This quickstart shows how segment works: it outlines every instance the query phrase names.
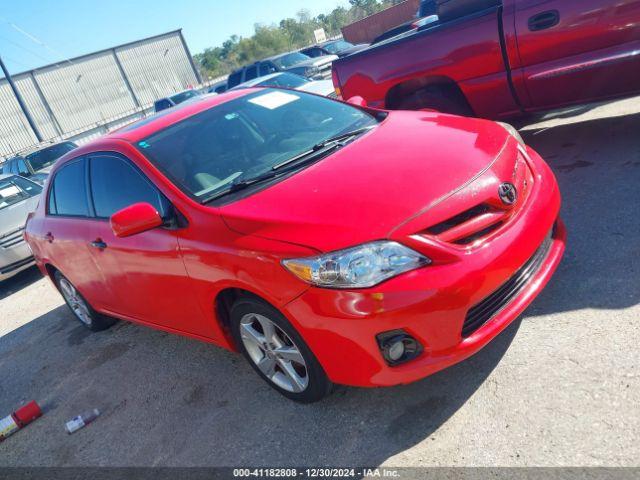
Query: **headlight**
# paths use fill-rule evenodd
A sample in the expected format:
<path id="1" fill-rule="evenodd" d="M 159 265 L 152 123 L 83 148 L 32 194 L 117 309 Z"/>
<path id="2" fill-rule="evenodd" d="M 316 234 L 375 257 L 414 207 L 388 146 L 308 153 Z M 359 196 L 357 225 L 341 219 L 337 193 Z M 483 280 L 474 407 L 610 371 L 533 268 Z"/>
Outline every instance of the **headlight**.
<path id="1" fill-rule="evenodd" d="M 361 288 L 373 286 L 387 279 L 431 263 L 430 259 L 411 249 L 393 241 L 376 241 L 347 249 L 312 257 L 283 260 L 283 265 L 300 279 L 315 286 L 335 288 Z"/>
<path id="2" fill-rule="evenodd" d="M 305 70 L 305 76 L 310 77 L 311 77 L 318 74 L 320 70 L 319 69 L 318 67 L 314 66 L 310 67 L 307 67 Z"/>
<path id="3" fill-rule="evenodd" d="M 525 147 L 526 146 L 524 141 L 517 129 L 513 126 L 507 123 L 503 122 L 495 122 L 497 123 L 501 126 L 512 136 L 519 142 L 521 146 Z"/>

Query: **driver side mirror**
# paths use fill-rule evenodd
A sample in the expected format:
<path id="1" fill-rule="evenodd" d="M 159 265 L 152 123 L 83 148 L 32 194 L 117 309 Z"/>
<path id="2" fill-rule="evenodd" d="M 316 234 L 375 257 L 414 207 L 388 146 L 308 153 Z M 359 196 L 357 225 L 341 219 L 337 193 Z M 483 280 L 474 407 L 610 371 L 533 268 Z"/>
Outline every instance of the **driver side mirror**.
<path id="1" fill-rule="evenodd" d="M 359 96 L 351 96 L 347 101 L 347 103 L 357 106 L 363 107 L 367 107 L 367 103 L 365 99 L 363 97 Z"/>
<path id="2" fill-rule="evenodd" d="M 115 213 L 110 218 L 110 223 L 112 230 L 116 237 L 126 237 L 140 233 L 162 226 L 164 222 L 158 211 L 151 204 L 143 202 L 144 203 L 137 203 L 122 209 Z"/>

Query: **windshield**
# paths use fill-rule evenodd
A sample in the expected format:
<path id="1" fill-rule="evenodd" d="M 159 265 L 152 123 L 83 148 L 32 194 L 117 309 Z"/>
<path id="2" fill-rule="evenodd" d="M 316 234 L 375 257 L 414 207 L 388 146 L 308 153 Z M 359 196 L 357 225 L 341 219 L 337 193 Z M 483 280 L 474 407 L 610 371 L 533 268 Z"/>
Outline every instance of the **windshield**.
<path id="1" fill-rule="evenodd" d="M 198 91 L 193 90 L 189 90 L 189 91 L 182 92 L 178 94 L 174 95 L 170 97 L 171 101 L 176 105 L 185 101 L 189 99 L 200 95 Z"/>
<path id="2" fill-rule="evenodd" d="M 71 151 L 78 147 L 72 142 L 63 142 L 32 153 L 25 157 L 28 161 L 34 171 L 37 171 L 50 166 L 54 164 L 56 160 Z"/>
<path id="3" fill-rule="evenodd" d="M 340 133 L 375 125 L 379 123 L 373 116 L 348 104 L 300 92 L 266 89 L 231 100 L 172 125 L 137 143 L 137 148 L 179 187 L 188 194 L 202 201 L 226 188 L 238 177 L 249 178 L 268 172 L 276 165 L 309 150 L 316 145 Z"/>
<path id="4" fill-rule="evenodd" d="M 337 53 L 352 47 L 354 45 L 348 42 L 344 41 L 339 40 L 341 41 L 338 41 L 326 44 L 323 48 L 330 52 L 331 53 Z"/>
<path id="5" fill-rule="evenodd" d="M 294 74 L 290 73 L 282 73 L 277 75 L 263 81 L 256 85 L 266 87 L 271 86 L 295 89 L 311 81 L 299 75 Z"/>
<path id="6" fill-rule="evenodd" d="M 19 176 L 13 176 L 0 179 L 0 210 L 25 200 L 34 196 L 39 195 L 42 190 L 40 186 L 30 181 Z"/>
<path id="7" fill-rule="evenodd" d="M 276 64 L 280 69 L 286 69 L 296 64 L 310 60 L 310 57 L 299 52 L 295 52 L 276 58 L 272 59 L 272 62 Z"/>

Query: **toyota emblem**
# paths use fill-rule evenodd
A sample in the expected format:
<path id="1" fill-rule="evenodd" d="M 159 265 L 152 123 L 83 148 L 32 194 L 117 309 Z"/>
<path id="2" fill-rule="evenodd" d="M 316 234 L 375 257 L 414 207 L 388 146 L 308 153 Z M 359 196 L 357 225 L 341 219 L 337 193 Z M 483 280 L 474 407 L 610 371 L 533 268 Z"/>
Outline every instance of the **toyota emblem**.
<path id="1" fill-rule="evenodd" d="M 499 185 L 498 194 L 502 202 L 507 205 L 511 205 L 515 203 L 517 199 L 517 192 L 516 188 L 513 184 L 508 182 L 505 182 Z"/>

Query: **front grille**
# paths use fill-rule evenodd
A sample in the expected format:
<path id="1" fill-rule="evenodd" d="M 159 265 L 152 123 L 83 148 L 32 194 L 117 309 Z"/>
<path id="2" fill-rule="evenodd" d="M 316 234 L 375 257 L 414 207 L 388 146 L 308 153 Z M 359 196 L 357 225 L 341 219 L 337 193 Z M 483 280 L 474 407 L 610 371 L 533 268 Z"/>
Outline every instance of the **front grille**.
<path id="1" fill-rule="evenodd" d="M 319 70 L 318 76 L 319 76 L 324 79 L 328 79 L 331 78 L 332 63 L 328 63 L 318 67 L 318 72 Z"/>
<path id="2" fill-rule="evenodd" d="M 24 230 L 24 227 L 21 227 L 2 236 L 0 236 L 0 248 L 8 249 L 16 246 L 24 242 L 23 234 Z"/>
<path id="3" fill-rule="evenodd" d="M 531 277 L 536 273 L 547 256 L 549 250 L 552 242 L 551 232 L 542 244 L 530 259 L 511 277 L 498 289 L 468 311 L 462 329 L 462 337 L 465 338 L 472 334 L 490 320 L 516 296 L 523 288 Z"/>
<path id="4" fill-rule="evenodd" d="M 442 233 L 466 222 L 478 216 L 490 211 L 490 206 L 486 204 L 480 204 L 452 217 L 429 228 L 427 230 L 430 234 L 437 235 Z"/>
<path id="5" fill-rule="evenodd" d="M 481 203 L 458 214 L 432 226 L 422 233 L 435 236 L 441 241 L 463 246 L 468 245 L 487 236 L 492 232 L 502 226 L 512 212 L 493 207 L 485 203 Z"/>
<path id="6" fill-rule="evenodd" d="M 453 243 L 460 245 L 467 245 L 476 241 L 488 235 L 492 232 L 500 227 L 503 223 L 502 221 L 498 221 L 498 222 L 488 226 L 470 235 L 456 239 Z"/>

